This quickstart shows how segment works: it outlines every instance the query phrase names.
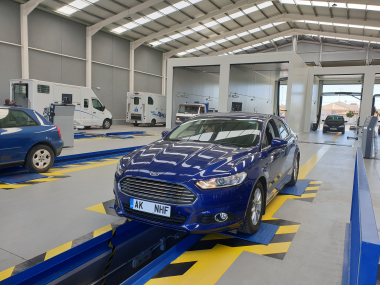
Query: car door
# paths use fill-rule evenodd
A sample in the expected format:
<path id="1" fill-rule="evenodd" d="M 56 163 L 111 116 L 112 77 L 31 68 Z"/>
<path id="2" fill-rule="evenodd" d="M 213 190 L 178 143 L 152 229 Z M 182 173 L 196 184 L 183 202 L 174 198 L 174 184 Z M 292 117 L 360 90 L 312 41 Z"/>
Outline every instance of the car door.
<path id="1" fill-rule="evenodd" d="M 271 146 L 272 139 L 279 137 L 278 129 L 274 120 L 270 119 L 266 124 L 262 142 L 262 149 L 261 151 L 264 162 L 264 168 L 267 173 L 269 181 L 268 189 L 267 202 L 270 201 L 279 190 L 277 188 L 279 184 L 283 179 L 283 172 L 284 157 L 285 151 L 283 147 L 277 147 L 275 148 Z"/>
<path id="2" fill-rule="evenodd" d="M 81 120 L 83 124 L 83 125 L 87 126 L 91 126 L 92 124 L 92 109 L 88 98 L 84 98 L 83 101 L 83 109 L 81 113 Z"/>
<path id="3" fill-rule="evenodd" d="M 98 99 L 94 98 L 92 98 L 92 125 L 102 125 L 103 122 L 101 120 L 103 113 L 103 106 Z"/>
<path id="4" fill-rule="evenodd" d="M 39 124 L 30 116 L 24 111 L 20 110 L 8 109 L 2 109 L 3 116 L 2 114 L 0 117 L 1 143 L 1 151 L 0 164 L 8 163 L 13 162 L 20 162 L 24 160 L 26 155 L 30 148 L 34 144 L 33 140 L 35 132 L 40 128 Z M 6 115 L 6 111 L 3 110 L 8 110 Z"/>

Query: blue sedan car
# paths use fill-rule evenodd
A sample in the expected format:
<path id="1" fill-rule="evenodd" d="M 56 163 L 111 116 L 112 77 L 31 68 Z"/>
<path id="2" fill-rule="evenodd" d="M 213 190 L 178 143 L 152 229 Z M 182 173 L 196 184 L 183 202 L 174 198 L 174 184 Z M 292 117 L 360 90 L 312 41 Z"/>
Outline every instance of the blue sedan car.
<path id="1" fill-rule="evenodd" d="M 30 171 L 40 173 L 45 172 L 53 165 L 55 157 L 59 156 L 63 147 L 63 142 L 61 139 L 61 133 L 59 128 L 48 121 L 38 113 L 33 110 L 23 108 L 11 107 L 0 107 L 0 167 L 23 165 Z"/>
<path id="2" fill-rule="evenodd" d="M 180 125 L 170 132 L 163 132 L 162 139 L 129 153 L 119 161 L 115 176 L 114 188 L 116 213 L 121 216 L 160 226 L 178 229 L 193 233 L 206 233 L 227 231 L 237 229 L 242 232 L 252 234 L 258 230 L 267 205 L 282 189 L 286 185 L 293 185 L 297 182 L 300 154 L 297 137 L 281 118 L 273 115 L 238 113 L 215 113 L 195 117 Z"/>

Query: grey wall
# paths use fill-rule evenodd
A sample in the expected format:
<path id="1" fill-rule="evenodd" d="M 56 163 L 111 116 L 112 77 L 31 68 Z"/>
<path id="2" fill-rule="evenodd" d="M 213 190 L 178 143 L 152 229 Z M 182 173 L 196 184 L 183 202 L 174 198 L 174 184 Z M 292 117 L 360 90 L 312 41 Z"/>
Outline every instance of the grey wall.
<path id="1" fill-rule="evenodd" d="M 212 108 L 218 109 L 219 85 L 219 77 L 214 75 L 208 74 L 185 68 L 179 67 L 173 69 L 173 114 L 172 122 L 173 126 L 175 125 L 175 115 L 178 109 L 180 103 L 192 102 L 197 101 L 201 103 L 205 103 L 209 102 L 209 107 Z M 185 93 L 190 94 L 187 98 L 181 97 L 177 97 L 178 93 Z M 210 97 L 213 99 L 210 101 L 206 101 L 206 97 Z"/>
<path id="2" fill-rule="evenodd" d="M 228 102 L 228 110 L 231 111 L 232 102 L 241 102 L 243 112 L 273 113 L 275 82 L 278 78 L 278 72 L 266 72 L 266 74 L 258 72 L 236 65 L 231 65 L 230 76 L 229 92 L 240 94 L 238 98 L 229 97 Z M 252 101 L 253 97 L 258 97 Z"/>
<path id="3" fill-rule="evenodd" d="M 59 16 L 36 9 L 28 16 L 29 50 L 30 78 L 67 84 L 85 86 L 86 78 L 86 43 L 85 39 L 86 31 L 86 26 Z M 92 86 L 95 93 L 111 112 L 116 123 L 124 123 L 126 112 L 126 94 L 129 90 L 129 67 L 130 63 L 129 52 L 130 42 L 117 36 L 102 32 L 98 32 L 93 37 L 93 57 Z M 21 78 L 21 50 L 19 46 L 21 42 L 20 27 L 20 4 L 11 0 L 0 0 L 0 40 L 6 43 L 0 43 L 0 105 L 9 95 L 9 79 Z M 143 46 L 135 49 L 135 90 L 161 94 L 162 52 Z M 6 44 L 12 43 L 17 45 Z"/>

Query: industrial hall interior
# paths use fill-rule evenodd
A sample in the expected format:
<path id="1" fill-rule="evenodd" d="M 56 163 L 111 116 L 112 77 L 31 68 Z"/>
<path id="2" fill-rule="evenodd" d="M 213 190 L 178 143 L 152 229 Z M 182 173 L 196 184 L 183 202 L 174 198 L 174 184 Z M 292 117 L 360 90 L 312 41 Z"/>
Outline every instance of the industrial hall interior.
<path id="1" fill-rule="evenodd" d="M 380 0 L 10 0 L 0 0 L 0 285 L 235 285 L 260 284 L 301 285 L 380 285 L 380 89 Z"/>

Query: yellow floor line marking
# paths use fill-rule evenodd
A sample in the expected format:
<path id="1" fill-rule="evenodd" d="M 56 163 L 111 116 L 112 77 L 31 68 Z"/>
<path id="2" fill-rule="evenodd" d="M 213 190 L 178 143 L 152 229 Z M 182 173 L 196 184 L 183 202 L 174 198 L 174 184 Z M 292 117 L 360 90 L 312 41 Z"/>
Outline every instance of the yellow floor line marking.
<path id="1" fill-rule="evenodd" d="M 109 224 L 101 228 L 96 230 L 93 232 L 93 236 L 94 238 L 105 233 L 109 231 L 112 231 L 112 227 L 111 224 Z"/>
<path id="2" fill-rule="evenodd" d="M 320 187 L 308 187 L 304 190 L 306 191 L 319 190 Z"/>
<path id="3" fill-rule="evenodd" d="M 339 134 L 335 135 L 331 141 L 335 141 L 340 137 L 341 133 L 337 133 Z"/>
<path id="4" fill-rule="evenodd" d="M 314 185 L 315 184 L 322 184 L 322 181 L 312 181 L 309 183 Z"/>
<path id="5" fill-rule="evenodd" d="M 45 260 L 47 260 L 70 249 L 71 249 L 72 245 L 72 241 L 69 242 L 58 247 L 47 252 L 46 251 Z"/>
<path id="6" fill-rule="evenodd" d="M 299 172 L 298 179 L 305 179 L 305 178 L 323 156 L 330 148 L 332 146 L 328 145 L 326 145 L 321 148 L 321 149 L 317 151 L 317 153 L 312 156 L 307 162 L 300 167 Z"/>
<path id="7" fill-rule="evenodd" d="M 293 196 L 292 199 L 297 199 L 308 198 L 312 198 L 316 197 L 317 193 L 311 193 L 309 194 L 307 193 L 300 196 Z"/>
<path id="8" fill-rule="evenodd" d="M 235 238 L 233 237 L 221 234 L 213 233 L 215 234 L 208 234 L 200 240 L 211 240 L 224 239 Z"/>
<path id="9" fill-rule="evenodd" d="M 103 203 L 99 203 L 99 204 L 86 208 L 86 210 L 89 210 L 104 214 L 106 214 L 105 207 L 104 209 Z"/>
<path id="10" fill-rule="evenodd" d="M 40 179 L 30 180 L 27 182 L 49 182 L 59 180 L 62 178 L 38 178 Z"/>
<path id="11" fill-rule="evenodd" d="M 32 186 L 29 184 L 3 184 L 5 185 L 0 185 L 0 188 L 3 189 L 14 189 L 21 188 L 27 186 Z"/>
<path id="12" fill-rule="evenodd" d="M 10 268 L 0 272 L 0 281 L 1 281 L 8 278 L 12 275 L 13 269 L 14 271 L 15 266 L 14 266 Z"/>
<path id="13" fill-rule="evenodd" d="M 277 234 L 281 234 L 296 233 L 298 230 L 300 226 L 301 225 L 290 225 L 286 226 L 280 226 L 277 232 L 275 233 Z"/>
<path id="14" fill-rule="evenodd" d="M 282 243 L 274 243 L 267 245 L 260 244 L 258 245 L 239 247 L 239 248 L 244 250 L 245 251 L 254 253 L 262 255 L 280 253 L 287 252 L 291 244 L 291 242 L 284 242 Z"/>

